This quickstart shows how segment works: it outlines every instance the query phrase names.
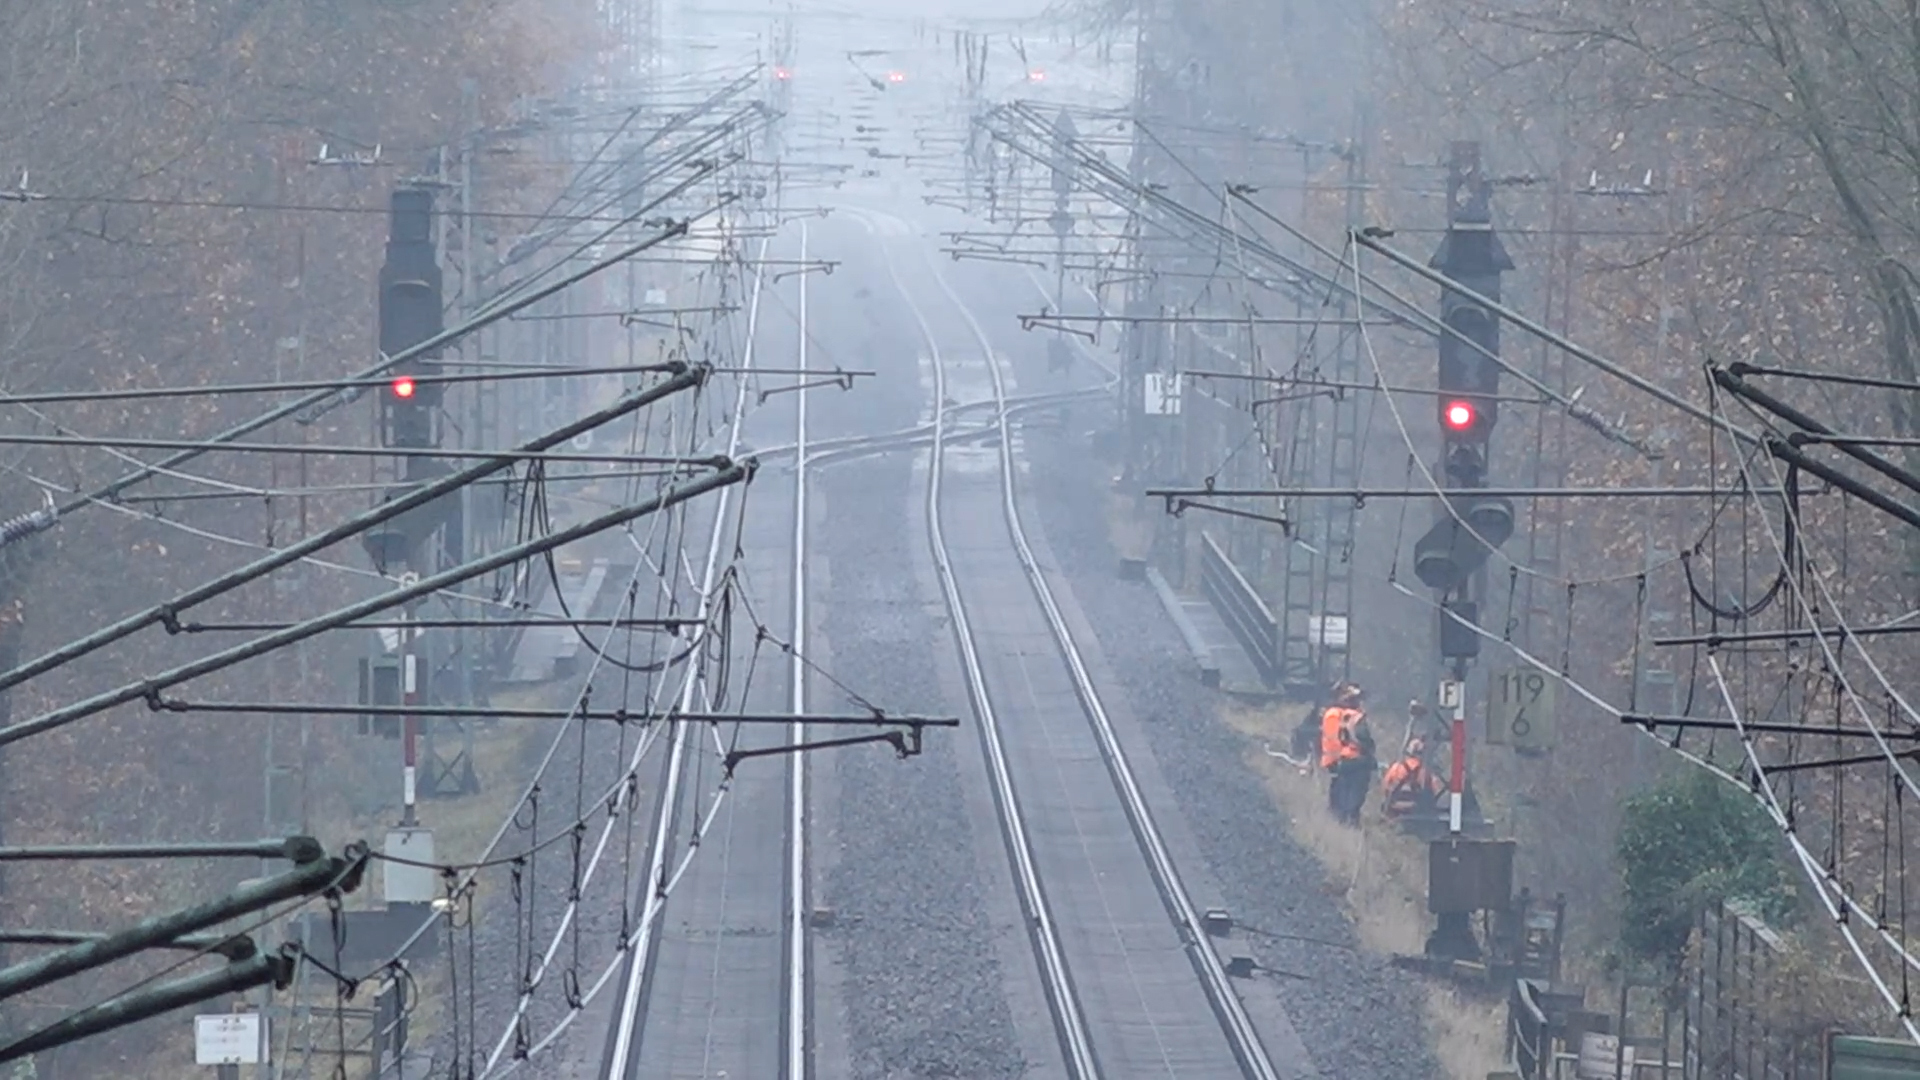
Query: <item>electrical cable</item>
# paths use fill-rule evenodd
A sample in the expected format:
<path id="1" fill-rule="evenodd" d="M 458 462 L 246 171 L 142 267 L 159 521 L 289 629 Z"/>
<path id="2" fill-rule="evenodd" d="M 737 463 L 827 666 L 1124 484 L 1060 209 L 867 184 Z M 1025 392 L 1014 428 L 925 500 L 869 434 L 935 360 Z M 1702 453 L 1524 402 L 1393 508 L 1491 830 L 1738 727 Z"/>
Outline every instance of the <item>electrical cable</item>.
<path id="1" fill-rule="evenodd" d="M 628 948 L 637 948 L 644 952 L 645 937 L 651 934 L 654 923 L 664 909 L 665 901 L 700 850 L 699 844 L 692 844 L 668 875 L 664 848 L 655 843 L 651 860 L 663 870 L 662 881 L 650 888 L 640 918 L 630 928 L 624 926 L 620 949 L 590 989 L 580 997 L 583 1005 L 592 1000 L 627 960 L 625 953 Z M 509 1029 L 504 1031 L 485 1060 L 485 1076 L 492 1076 L 514 1032 L 514 1027 L 525 1015 L 540 976 L 520 993 Z M 546 1038 L 521 1048 L 499 1074 L 510 1072 L 534 1056 L 568 1027 L 581 1010 L 571 1008 Z M 715 587 L 709 591 L 697 584 L 699 620 L 703 627 L 716 606 L 716 594 L 732 588 L 730 572 L 715 580 Z M 696 835 L 702 835 L 726 800 L 725 796 L 731 789 L 732 777 L 723 777 L 714 793 L 704 820 L 696 821 Z M 730 453 L 737 445 L 745 413 L 747 376 L 742 374 L 733 411 L 733 422 L 729 440 Z M 714 523 L 713 543 L 709 551 L 709 576 L 714 572 L 721 527 L 729 500 L 723 495 Z M 679 701 L 685 702 L 699 681 L 700 664 L 692 664 L 683 673 Z M 589 880 L 611 838 L 613 822 L 611 818 L 600 837 L 586 871 Z M 758 288 L 749 309 L 747 339 L 750 349 L 758 314 Z M 563 939 L 563 933 L 553 936 L 539 971 L 543 974 Z M 654 687 L 655 704 L 670 684 L 660 679 Z M 609 657 L 604 648 L 595 653 L 594 664 L 596 668 Z M 673 739 L 679 739 L 680 724 L 664 724 Z M 670 757 L 668 765 L 670 782 L 679 763 Z M 755 266 L 756 285 L 764 278 L 764 270 Z M 575 906 L 569 905 L 566 918 L 570 918 Z M 663 725 L 649 727 L 650 732 L 659 731 Z M 704 643 L 706 634 L 695 639 Z M 671 809 L 663 803 L 663 814 Z M 650 867 L 648 878 L 654 877 Z"/>
<path id="2" fill-rule="evenodd" d="M 1837 655 L 1820 626 L 1821 618 L 1816 607 L 1802 590 L 1797 574 L 1789 578 L 1788 591 L 1807 620 L 1829 672 L 1853 703 L 1856 714 L 1870 733 L 1880 752 L 1895 768 L 1903 783 L 1919 799 L 1920 783 L 1904 769 L 1898 767 L 1899 757 L 1874 719 L 1872 713 L 1844 673 L 1842 655 L 1849 642 L 1884 690 L 1907 716 L 1910 723 L 1920 725 L 1920 715 L 1882 671 L 1861 639 L 1846 622 L 1840 605 L 1829 589 L 1823 576 L 1815 574 L 1813 580 L 1839 631 L 1841 653 Z M 1793 547 L 1774 531 L 1771 520 L 1762 516 L 1762 528 L 1782 563 L 1790 567 Z M 1768 457 L 1770 471 L 1779 476 L 1779 463 Z M 1790 519 L 1798 530 L 1798 514 L 1796 509 Z M 1742 460 L 1741 467 L 1743 478 L 1747 477 L 1747 464 Z M 1734 438 L 1730 423 L 1725 426 L 1730 438 Z"/>
<path id="3" fill-rule="evenodd" d="M 222 932 L 219 939 L 186 951 L 130 984 L 96 999 L 92 1005 L 66 1010 L 69 1017 L 104 1009 L 116 1000 L 150 986 L 200 960 L 216 954 L 231 940 L 256 934 L 319 900 L 332 897 L 341 884 L 359 874 L 367 861 L 364 852 L 347 862 L 329 884 L 309 895 L 290 900 L 253 917 L 230 932 Z M 6 1045 L 0 1045 L 0 1063 L 20 1055 L 8 1054 Z M 32 1032 L 20 1036 L 15 1042 L 33 1038 Z"/>
<path id="4" fill-rule="evenodd" d="M 1681 560 L 1677 554 L 1665 562 L 1627 572 L 1616 573 L 1580 582 L 1523 564 L 1503 552 L 1478 532 L 1453 505 L 1420 454 L 1392 393 L 1383 389 L 1382 394 L 1390 414 L 1423 482 L 1439 500 L 1440 508 L 1465 532 L 1523 575 L 1571 587 L 1579 584 L 1594 585 L 1628 581 Z M 1390 385 L 1362 317 L 1358 335 L 1378 381 L 1382 387 Z M 1349 244 L 1356 273 L 1353 293 L 1357 311 L 1361 311 L 1364 303 L 1358 272 L 1360 253 L 1357 247 Z"/>

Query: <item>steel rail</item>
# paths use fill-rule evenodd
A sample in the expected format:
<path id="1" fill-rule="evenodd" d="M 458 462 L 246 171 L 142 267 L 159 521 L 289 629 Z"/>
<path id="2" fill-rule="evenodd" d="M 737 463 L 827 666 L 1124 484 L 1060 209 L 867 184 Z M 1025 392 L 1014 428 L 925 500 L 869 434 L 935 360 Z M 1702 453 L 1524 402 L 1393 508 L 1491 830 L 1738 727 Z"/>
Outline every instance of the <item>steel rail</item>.
<path id="1" fill-rule="evenodd" d="M 999 422 L 1003 509 L 1008 531 L 1026 576 L 1069 671 L 1077 695 L 1096 736 L 1139 843 L 1219 1021 L 1246 1076 L 1259 1080 L 1278 1080 L 1278 1075 L 1244 1006 L 1204 932 L 1199 915 L 1174 864 L 1071 631 L 1030 546 L 1017 504 L 1012 433 L 1002 410 Z M 987 366 L 997 400 L 1005 401 L 1004 377 L 1000 362 L 980 324 L 931 259 L 926 262 L 942 290 L 967 323 L 987 359 Z"/>
<path id="2" fill-rule="evenodd" d="M 893 432 L 815 440 L 808 443 L 808 467 L 899 448 L 922 446 L 932 442 L 935 424 L 929 422 Z M 1107 394 L 1112 388 L 1108 386 L 1011 397 L 1005 409 L 1009 417 Z M 748 456 L 763 461 L 796 455 L 798 444 L 783 444 L 770 447 L 752 449 Z M 997 404 L 989 399 L 944 406 L 943 412 L 949 417 L 992 409 Z M 945 432 L 943 442 L 959 442 L 993 436 L 994 428 L 988 426 L 965 432 Z"/>
<path id="3" fill-rule="evenodd" d="M 787 1080 L 807 1080 L 809 1074 L 808 1029 L 809 974 L 807 964 L 806 814 L 807 784 L 806 754 L 797 749 L 807 740 L 806 726 L 796 722 L 789 727 L 789 745 L 796 750 L 789 755 L 787 820 L 786 947 L 786 994 L 783 1077 Z M 791 592 L 790 707 L 795 716 L 804 716 L 807 708 L 806 656 L 807 650 L 806 620 L 807 452 L 807 393 L 796 393 L 795 452 Z M 799 275 L 798 330 L 798 370 L 807 368 L 807 274 Z M 808 230 L 802 221 L 800 236 L 800 261 L 806 261 Z"/>
<path id="4" fill-rule="evenodd" d="M 626 975 L 615 1004 L 614 1031 L 602 1072 L 605 1080 L 625 1080 L 635 1065 L 647 992 L 652 988 L 650 973 L 658 941 L 657 918 L 667 893 L 667 861 L 688 757 L 689 725 L 681 720 L 669 720 L 669 746 L 644 885 L 647 894 Z M 716 507 L 711 537 L 706 553 L 692 645 L 697 648 L 709 630 L 722 545 L 727 536 L 726 519 L 729 491 L 722 491 Z M 748 312 L 747 345 L 742 368 L 752 368 L 764 272 L 756 270 Z M 737 451 L 742 432 L 750 379 L 742 376 L 734 405 L 728 450 Z M 700 684 L 699 665 L 689 665 L 677 704 L 677 712 L 693 712 L 694 696 Z M 762 241 L 759 257 L 763 258 L 771 241 Z"/>
<path id="5" fill-rule="evenodd" d="M 930 549 L 962 663 L 968 695 L 975 713 L 1007 849 L 1012 860 L 1016 888 L 1027 911 L 1027 926 L 1069 1075 L 1076 1080 L 1096 1080 L 1101 1075 L 1052 912 L 1046 898 L 1020 807 L 998 721 L 988 694 L 984 672 L 965 607 L 961 599 L 941 525 L 940 507 L 944 466 L 946 409 L 939 405 L 946 400 L 945 364 L 930 324 L 898 276 L 891 254 L 881 241 L 888 275 L 918 324 L 931 358 L 935 381 L 935 407 L 925 509 Z"/>

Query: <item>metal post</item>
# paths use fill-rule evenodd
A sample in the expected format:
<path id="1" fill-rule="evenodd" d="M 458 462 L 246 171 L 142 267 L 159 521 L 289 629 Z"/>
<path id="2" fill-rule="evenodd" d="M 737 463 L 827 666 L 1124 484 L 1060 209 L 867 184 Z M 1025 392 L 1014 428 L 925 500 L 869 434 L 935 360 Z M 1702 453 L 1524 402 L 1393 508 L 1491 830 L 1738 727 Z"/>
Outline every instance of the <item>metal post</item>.
<path id="1" fill-rule="evenodd" d="M 410 710 L 403 718 L 403 812 L 400 826 L 408 828 L 418 825 L 416 810 L 417 770 L 417 742 L 419 734 L 419 716 Z M 403 646 L 402 670 L 403 688 L 403 705 L 411 707 L 423 704 L 419 690 L 418 673 L 417 632 L 411 627 L 402 630 Z M 417 615 L 417 605 L 409 604 L 406 610 L 406 619 L 411 622 Z"/>
<path id="2" fill-rule="evenodd" d="M 456 318 L 464 320 L 473 310 L 474 263 L 478 246 L 473 226 L 473 163 L 481 136 L 471 133 L 460 145 L 456 183 L 458 211 L 453 234 L 459 238 L 455 308 Z M 470 705 L 478 700 L 476 685 L 484 675 L 481 665 L 483 635 L 455 627 L 453 641 L 459 702 Z M 460 550 L 448 553 L 457 563 L 482 546 L 478 539 L 474 487 L 460 491 Z M 484 383 L 471 386 L 464 447 L 485 449 L 480 402 L 489 392 Z M 479 127 L 477 82 L 463 78 L 461 85 L 466 129 L 476 133 Z M 463 359 L 482 360 L 479 339 L 461 341 L 458 349 Z M 457 617 L 482 613 L 473 605 L 463 601 L 454 606 Z"/>
<path id="3" fill-rule="evenodd" d="M 303 716 L 289 723 L 285 716 L 263 716 L 262 805 L 263 836 L 306 835 L 306 801 L 305 768 L 311 733 L 311 718 Z M 304 370 L 304 227 L 296 224 L 283 249 L 291 254 L 276 270 L 285 274 L 280 284 L 292 294 L 292 331 L 277 341 L 274 353 L 274 380 L 298 379 Z M 293 202 L 290 172 L 302 156 L 300 142 L 287 139 L 278 170 L 278 198 L 283 205 Z M 306 539 L 308 470 L 310 454 L 298 454 L 298 485 L 303 492 L 297 502 L 296 539 Z M 273 596 L 282 601 L 300 594 L 302 564 L 295 563 L 273 578 Z M 305 692 L 308 652 L 304 642 L 296 646 L 294 698 Z M 272 982 L 261 985 L 256 1008 L 264 1020 L 275 1013 Z M 270 700 L 281 700 L 281 667 L 270 664 L 267 677 Z M 278 871 L 275 858 L 262 858 L 259 875 L 264 878 Z M 239 1066 L 222 1066 L 222 1075 L 239 1080 Z M 274 457 L 274 486 L 280 486 L 278 454 Z M 254 1071 L 261 1077 L 271 1076 L 271 1066 L 264 1064 Z M 306 442 L 308 427 L 298 426 L 297 442 Z M 285 746 L 289 726 L 295 736 L 291 750 Z M 286 602 L 275 604 L 275 614 L 285 613 Z"/>
<path id="4" fill-rule="evenodd" d="M 805 823 L 807 803 L 807 754 L 794 752 L 789 761 L 789 826 L 796 834 L 790 839 L 787 973 L 790 981 L 785 1021 L 787 1029 L 785 1075 L 791 1080 L 806 1080 L 808 1073 L 808 1002 L 807 945 L 804 922 L 807 912 Z M 796 716 L 805 714 L 807 699 L 805 660 L 807 645 L 806 607 L 807 463 L 807 392 L 796 393 L 796 448 L 794 522 L 795 555 L 791 596 L 793 657 L 790 668 L 790 707 Z M 807 362 L 807 275 L 799 274 L 798 322 L 800 326 L 797 369 L 805 371 Z M 797 723 L 789 728 L 789 746 L 799 746 L 807 740 L 804 726 Z M 800 238 L 800 258 L 803 264 L 807 257 L 808 229 L 803 221 Z"/>
<path id="5" fill-rule="evenodd" d="M 1450 724 L 1451 763 L 1449 782 L 1449 833 L 1458 836 L 1463 830 L 1463 813 L 1467 742 L 1464 701 L 1464 682 L 1457 680 L 1449 680 L 1441 683 L 1439 697 L 1440 708 L 1448 713 Z"/>

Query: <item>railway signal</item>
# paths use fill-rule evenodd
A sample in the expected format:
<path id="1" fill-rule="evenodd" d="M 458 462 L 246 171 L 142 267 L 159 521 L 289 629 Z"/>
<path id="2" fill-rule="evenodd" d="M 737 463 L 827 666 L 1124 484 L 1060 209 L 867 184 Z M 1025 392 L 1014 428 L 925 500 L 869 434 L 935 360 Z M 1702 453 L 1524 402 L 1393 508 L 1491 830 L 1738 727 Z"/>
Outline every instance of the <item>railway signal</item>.
<path id="1" fill-rule="evenodd" d="M 1449 495 L 1445 501 L 1450 509 L 1415 543 L 1415 575 L 1428 587 L 1447 592 L 1457 591 L 1512 534 L 1514 513 L 1511 501 L 1503 497 L 1464 495 Z"/>
<path id="2" fill-rule="evenodd" d="M 1445 328 L 1440 337 L 1437 412 L 1443 444 L 1438 480 L 1445 493 L 1439 519 L 1415 544 L 1415 573 L 1423 583 L 1446 594 L 1442 603 L 1471 622 L 1478 609 L 1467 591 L 1471 577 L 1514 532 L 1514 511 L 1510 499 L 1473 493 L 1487 486 L 1490 435 L 1498 420 L 1500 326 L 1494 315 L 1457 288 L 1444 288 L 1441 299 L 1441 318 Z M 1498 301 L 1501 274 L 1514 266 L 1490 223 L 1489 185 L 1480 172 L 1476 152 L 1458 160 L 1450 180 L 1449 228 L 1431 264 L 1468 290 Z M 1442 659 L 1462 660 L 1478 653 L 1478 636 L 1462 632 L 1457 620 L 1442 615 L 1440 631 Z"/>
<path id="3" fill-rule="evenodd" d="M 392 192 L 389 237 L 378 279 L 378 337 L 381 354 L 396 357 L 443 333 L 443 274 L 438 262 L 433 226 L 434 198 L 431 188 L 408 186 Z M 430 377 L 439 367 L 439 352 L 432 351 L 395 366 L 378 403 L 381 440 L 389 448 L 419 451 L 439 446 L 437 418 L 445 387 Z M 404 568 L 401 581 L 418 581 L 421 573 L 431 571 L 434 557 L 430 541 L 446 517 L 444 507 L 398 516 L 385 529 L 369 530 L 361 539 L 379 569 Z M 402 629 L 391 665 L 384 654 L 368 664 L 366 697 L 374 697 L 376 669 L 398 666 L 400 706 L 413 707 L 430 704 L 429 665 L 419 634 L 409 627 Z M 410 712 L 401 715 L 398 733 L 403 742 L 401 830 L 389 835 L 389 846 L 418 837 L 428 844 L 431 836 L 418 829 L 416 810 L 418 741 L 423 727 L 422 718 Z M 429 457 L 410 453 L 401 465 L 403 485 L 421 483 L 437 466 Z M 417 602 L 406 609 L 407 622 L 417 619 Z M 388 901 L 408 900 L 390 888 Z M 390 735 L 391 724 L 368 725 Z"/>
<path id="4" fill-rule="evenodd" d="M 379 275 L 378 335 L 380 352 L 391 357 L 443 331 L 443 274 L 437 262 L 432 229 L 434 193 L 428 188 L 401 188 L 392 194 L 387 256 Z M 395 368 L 387 393 L 380 396 L 383 443 L 393 448 L 424 449 L 436 445 L 434 422 L 444 391 L 438 383 L 418 380 L 438 368 L 436 355 L 415 359 Z"/>

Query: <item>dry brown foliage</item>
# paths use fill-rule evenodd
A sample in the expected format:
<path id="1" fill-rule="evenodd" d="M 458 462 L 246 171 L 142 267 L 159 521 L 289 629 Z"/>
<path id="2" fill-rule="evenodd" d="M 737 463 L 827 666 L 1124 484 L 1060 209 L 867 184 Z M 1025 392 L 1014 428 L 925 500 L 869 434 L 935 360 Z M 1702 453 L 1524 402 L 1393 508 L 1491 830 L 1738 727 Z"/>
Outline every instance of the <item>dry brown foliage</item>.
<path id="1" fill-rule="evenodd" d="M 1519 269 L 1506 276 L 1510 304 L 1657 386 L 1751 429 L 1759 421 L 1708 389 L 1704 365 L 1731 361 L 1916 381 L 1913 265 L 1920 233 L 1910 210 L 1920 171 L 1911 119 L 1916 85 L 1910 12 L 1885 0 L 1735 0 L 1594 4 L 1547 0 L 1399 0 L 1368 5 L 1262 8 L 1216 1 L 1183 7 L 1171 60 L 1197 54 L 1211 63 L 1198 115 L 1364 148 L 1368 189 L 1350 213 L 1343 162 L 1281 150 L 1226 156 L 1260 204 L 1340 252 L 1348 225 L 1387 225 L 1400 252 L 1426 260 L 1444 223 L 1439 168 L 1451 139 L 1481 140 L 1490 173 L 1537 178 L 1496 192 L 1496 220 Z M 1534 504 L 1505 552 L 1538 574 L 1517 574 L 1496 558 L 1484 616 L 1492 628 L 1616 706 L 1721 716 L 1729 702 L 1752 720 L 1913 728 L 1880 680 L 1903 692 L 1920 654 L 1912 636 L 1874 638 L 1872 671 L 1855 651 L 1839 667 L 1860 700 L 1840 691 L 1833 658 L 1817 647 L 1722 652 L 1723 689 L 1703 652 L 1651 648 L 1649 635 L 1882 622 L 1912 608 L 1915 530 L 1807 480 L 1796 539 L 1804 559 L 1768 610 L 1730 621 L 1692 599 L 1678 554 L 1688 555 L 1704 600 L 1732 609 L 1760 598 L 1779 571 L 1785 527 L 1777 503 L 1742 499 L 1564 500 Z M 1524 882 L 1575 898 L 1577 954 L 1602 954 L 1618 879 L 1610 856 L 1620 800 L 1677 759 L 1609 714 L 1562 692 L 1558 746 L 1541 758 L 1479 748 L 1474 764 L 1481 793 L 1522 840 Z M 1717 428 L 1508 328 L 1504 355 L 1629 433 L 1667 448 L 1658 471 L 1631 451 L 1526 405 L 1503 406 L 1492 477 L 1516 485 L 1777 485 L 1784 473 L 1766 459 L 1750 460 Z M 1915 796 L 1910 782 L 1884 764 L 1775 773 L 1774 791 L 1811 859 L 1903 936 Z M 1390 571 L 1423 596 L 1405 560 L 1426 513 L 1377 502 L 1357 515 L 1354 667 L 1381 711 L 1432 691 L 1432 610 L 1387 585 Z M 1803 409 L 1845 432 L 1913 436 L 1910 393 L 1761 379 Z M 1364 483 L 1390 487 L 1420 481 L 1387 408 L 1366 404 Z M 1369 335 L 1380 373 L 1390 384 L 1432 386 L 1435 366 L 1431 341 L 1382 329 Z M 1282 372 L 1326 362 L 1328 340 L 1277 328 L 1238 336 L 1232 347 Z M 1858 740 L 1766 736 L 1753 740 L 1752 758 L 1775 766 L 1872 752 Z M 1735 737 L 1689 733 L 1679 747 L 1742 773 L 1751 762 Z M 1433 422 L 1426 398 L 1401 401 L 1416 453 L 1431 461 Z M 1633 675 L 1652 666 L 1675 672 L 1676 700 L 1638 700 Z M 1438 290 L 1369 256 L 1365 268 L 1429 306 Z M 1311 423 L 1324 444 L 1326 410 L 1275 419 L 1271 442 L 1283 447 L 1290 424 Z M 1575 195 L 1586 184 L 1637 185 L 1651 174 L 1652 197 Z M 1848 472 L 1910 505 L 1920 497 L 1855 465 Z M 1537 537 L 1557 515 L 1563 530 L 1558 560 L 1549 563 Z M 1541 450 L 1566 461 L 1564 477 L 1536 471 Z M 1252 293 L 1265 314 L 1293 308 L 1268 293 Z M 1821 956 L 1852 966 L 1851 954 L 1823 938 Z M 1514 662 L 1492 645 L 1480 669 Z M 1272 482 L 1238 461 L 1236 479 Z M 1893 953 L 1879 947 L 1875 964 L 1896 971 Z M 1872 947 L 1871 919 L 1854 918 Z M 1376 377 L 1364 353 L 1359 378 Z"/>
<path id="2" fill-rule="evenodd" d="M 582 50 L 577 27 L 594 25 L 584 5 L 494 0 L 313 4 L 192 0 L 182 3 L 14 4 L 0 11 L 0 92 L 10 105 L 0 128 L 0 167 L 23 171 L 44 201 L 1 203 L 0 379 L 8 392 L 222 384 L 339 377 L 368 363 L 387 188 L 474 121 L 493 122 Z M 181 716 L 129 706 L 14 746 L 6 754 L 8 844 L 253 838 L 261 831 L 260 732 L 250 718 Z M 297 534 L 299 510 L 288 500 L 208 500 L 157 504 L 129 498 L 123 506 L 86 509 L 11 558 L 8 655 L 32 656 L 170 596 Z M 208 895 L 255 871 L 245 859 L 214 863 L 39 865 L 7 873 L 6 924 L 101 930 Z M 259 396 L 63 404 L 7 412 L 6 431 L 171 438 L 209 435 L 262 408 Z M 167 635 L 154 629 L 14 690 L 6 703 L 15 721 L 234 642 L 232 635 Z M 191 685 L 201 699 L 351 701 L 351 656 L 317 643 L 301 679 L 289 655 L 241 666 Z M 314 614 L 373 587 L 366 577 L 303 566 L 286 592 L 255 584 L 192 611 L 192 620 L 281 620 Z M 0 495 L 6 516 L 38 506 L 40 484 L 88 488 L 129 470 L 128 454 L 62 447 L 9 450 Z M 258 487 L 364 483 L 365 459 L 265 455 L 212 454 L 189 470 L 222 483 Z M 368 793 L 366 752 L 346 730 L 319 725 L 311 755 L 313 820 L 343 822 Z M 137 978 L 135 966 L 76 981 L 12 1006 L 15 1023 L 49 1019 Z M 58 1056 L 67 1068 L 121 1071 L 178 1020 L 161 1020 Z M 304 434 L 313 443 L 366 444 L 365 406 L 337 411 Z M 389 166 L 352 169 L 308 166 L 323 140 L 339 148 L 380 146 Z M 365 507 L 364 494 L 309 499 L 306 525 L 313 530 Z M 330 562 L 365 566 L 357 547 L 325 552 Z M 300 336 L 303 367 L 275 343 Z M 195 485 L 162 478 L 151 489 L 180 492 Z M 488 209 L 536 209 L 498 198 Z"/>

